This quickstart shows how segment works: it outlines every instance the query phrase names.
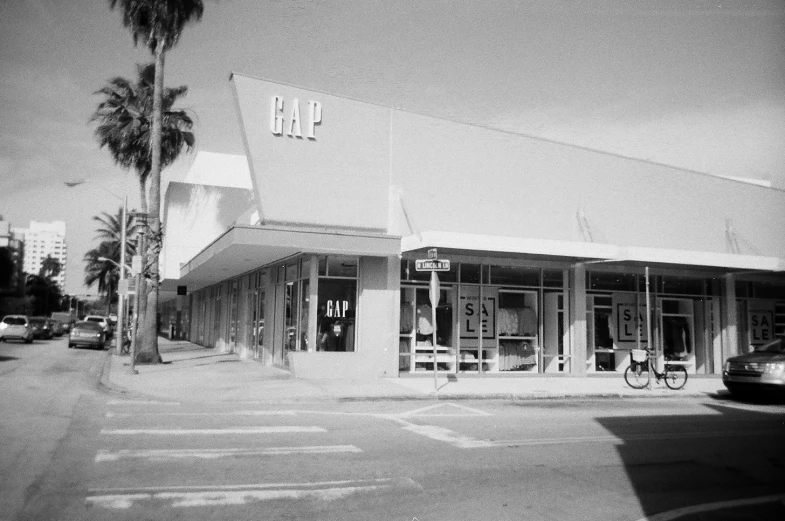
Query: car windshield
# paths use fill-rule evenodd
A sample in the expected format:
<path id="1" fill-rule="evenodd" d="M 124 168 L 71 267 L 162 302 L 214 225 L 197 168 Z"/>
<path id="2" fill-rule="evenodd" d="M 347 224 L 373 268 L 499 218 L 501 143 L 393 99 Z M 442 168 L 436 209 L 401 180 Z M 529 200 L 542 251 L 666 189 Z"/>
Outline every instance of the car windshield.
<path id="1" fill-rule="evenodd" d="M 90 322 L 103 322 L 104 320 L 103 318 L 99 317 L 90 317 L 86 319 L 86 320 Z"/>
<path id="2" fill-rule="evenodd" d="M 759 352 L 776 353 L 785 353 L 785 346 L 783 343 L 781 338 L 777 340 L 769 343 L 755 348 L 755 351 Z"/>
<path id="3" fill-rule="evenodd" d="M 94 322 L 88 321 L 79 322 L 73 327 L 76 329 L 82 329 L 94 331 L 101 331 L 101 325 Z"/>
<path id="4" fill-rule="evenodd" d="M 26 319 L 21 317 L 7 317 L 3 319 L 3 322 L 9 325 L 25 325 L 26 321 Z"/>

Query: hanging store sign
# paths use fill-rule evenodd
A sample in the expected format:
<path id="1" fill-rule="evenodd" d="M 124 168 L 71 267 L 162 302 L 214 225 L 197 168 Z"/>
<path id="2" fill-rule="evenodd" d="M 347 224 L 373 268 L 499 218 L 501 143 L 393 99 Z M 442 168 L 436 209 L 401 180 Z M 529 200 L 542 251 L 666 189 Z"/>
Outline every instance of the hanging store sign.
<path id="1" fill-rule="evenodd" d="M 464 289 L 460 299 L 460 336 L 462 340 L 475 341 L 481 333 L 483 339 L 495 339 L 497 332 L 496 324 L 497 300 L 495 294 L 483 294 L 481 305 L 479 288 L 469 286 Z"/>
<path id="2" fill-rule="evenodd" d="M 617 325 L 616 338 L 617 342 L 636 342 L 639 340 L 643 343 L 647 342 L 646 318 L 645 309 L 636 305 L 635 303 L 617 303 L 615 307 L 615 312 Z"/>
<path id="3" fill-rule="evenodd" d="M 758 309 L 750 309 L 749 314 L 749 340 L 751 345 L 758 345 L 767 343 L 774 340 L 774 313 L 772 310 Z"/>
<path id="4" fill-rule="evenodd" d="M 316 126 L 321 124 L 322 120 L 322 104 L 317 101 L 308 101 L 306 113 L 302 115 L 299 99 L 294 99 L 286 104 L 282 96 L 273 96 L 271 100 L 271 106 L 270 129 L 273 135 L 282 135 L 285 131 L 287 136 L 301 138 L 303 137 L 302 126 L 305 125 L 305 137 L 311 140 L 315 140 L 315 130 Z"/>

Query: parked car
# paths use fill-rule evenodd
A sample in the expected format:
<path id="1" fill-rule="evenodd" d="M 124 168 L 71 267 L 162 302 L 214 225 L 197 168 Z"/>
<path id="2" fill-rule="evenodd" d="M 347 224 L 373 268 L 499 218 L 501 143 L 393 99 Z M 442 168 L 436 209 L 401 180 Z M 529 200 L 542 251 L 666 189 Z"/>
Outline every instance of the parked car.
<path id="1" fill-rule="evenodd" d="M 785 348 L 781 338 L 774 341 L 758 347 L 752 352 L 728 358 L 724 365 L 722 377 L 724 385 L 732 394 L 753 397 L 776 394 L 785 397 Z"/>
<path id="2" fill-rule="evenodd" d="M 51 322 L 49 318 L 37 316 L 29 318 L 29 321 L 33 329 L 33 337 L 39 339 L 51 339 L 54 335 L 51 326 Z"/>
<path id="3" fill-rule="evenodd" d="M 51 319 L 50 318 L 50 322 L 53 334 L 56 337 L 61 337 L 64 333 L 64 329 L 63 324 L 59 320 Z"/>
<path id="4" fill-rule="evenodd" d="M 75 320 L 74 316 L 69 312 L 54 312 L 51 314 L 51 318 L 58 321 L 62 324 L 63 332 L 68 333 Z"/>
<path id="5" fill-rule="evenodd" d="M 33 343 L 33 329 L 28 319 L 25 315 L 7 315 L 0 322 L 0 341 L 11 339 L 17 339 L 29 343 Z"/>
<path id="6" fill-rule="evenodd" d="M 107 317 L 99 315 L 88 315 L 84 317 L 84 321 L 92 322 L 100 324 L 104 333 L 107 338 L 111 336 L 112 332 L 111 325 Z"/>
<path id="7" fill-rule="evenodd" d="M 91 347 L 99 349 L 104 349 L 106 341 L 106 334 L 101 324 L 96 321 L 79 321 L 74 324 L 69 334 L 68 341 L 68 347 L 71 348 L 79 346 Z"/>

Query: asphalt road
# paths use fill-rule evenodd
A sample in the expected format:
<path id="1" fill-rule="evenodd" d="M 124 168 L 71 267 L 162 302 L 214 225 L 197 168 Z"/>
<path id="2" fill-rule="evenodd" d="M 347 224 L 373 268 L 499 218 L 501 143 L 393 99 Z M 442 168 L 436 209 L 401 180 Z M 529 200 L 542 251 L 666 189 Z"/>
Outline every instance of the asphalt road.
<path id="1" fill-rule="evenodd" d="M 14 457 L 2 456 L 4 502 L 8 483 L 31 482 L 19 520 L 230 519 L 418 520 L 591 519 L 616 520 L 667 519 L 666 512 L 724 501 L 742 501 L 785 492 L 785 406 L 745 404 L 728 401 L 661 399 L 612 399 L 588 401 L 364 402 L 273 407 L 238 398 L 231 404 L 149 401 L 99 391 L 95 382 L 104 356 L 97 352 L 67 350 L 56 342 L 45 345 L 0 347 L 0 355 L 19 358 L 0 363 L 3 391 L 10 392 L 11 379 L 21 379 L 15 396 L 27 396 L 22 409 L 11 408 L 20 425 L 2 433 Z M 6 479 L 7 471 L 24 468 L 24 479 Z M 8 488 L 12 499 L 19 487 Z M 7 372 L 8 362 L 19 366 Z"/>

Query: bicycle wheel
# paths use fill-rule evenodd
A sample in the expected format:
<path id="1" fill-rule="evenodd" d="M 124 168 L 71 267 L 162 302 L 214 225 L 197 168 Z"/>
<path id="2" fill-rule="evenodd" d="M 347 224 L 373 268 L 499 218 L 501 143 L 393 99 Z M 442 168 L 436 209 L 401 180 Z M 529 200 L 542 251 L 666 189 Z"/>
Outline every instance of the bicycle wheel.
<path id="1" fill-rule="evenodd" d="M 648 385 L 649 381 L 649 374 L 645 364 L 632 362 L 625 370 L 624 377 L 627 384 L 631 387 L 637 389 L 642 389 Z"/>
<path id="2" fill-rule="evenodd" d="M 686 369 L 681 366 L 666 366 L 665 374 L 664 377 L 666 385 L 671 389 L 676 390 L 683 388 L 686 383 L 688 375 Z"/>

